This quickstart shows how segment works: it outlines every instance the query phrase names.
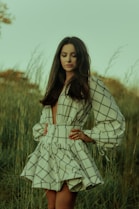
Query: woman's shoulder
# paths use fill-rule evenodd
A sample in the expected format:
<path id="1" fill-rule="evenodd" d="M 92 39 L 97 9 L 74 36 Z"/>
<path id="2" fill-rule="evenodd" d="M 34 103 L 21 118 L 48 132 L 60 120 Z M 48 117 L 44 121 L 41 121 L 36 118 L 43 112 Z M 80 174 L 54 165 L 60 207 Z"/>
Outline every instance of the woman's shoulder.
<path id="1" fill-rule="evenodd" d="M 101 78 L 97 76 L 93 75 L 91 75 L 89 79 L 90 83 L 89 81 L 90 88 L 90 92 L 92 97 L 96 96 L 99 97 L 97 96 L 101 97 L 105 95 L 105 96 L 110 97 L 111 97 L 111 95 L 110 91 L 105 84 Z"/>
<path id="2" fill-rule="evenodd" d="M 101 77 L 99 77 L 95 75 L 90 75 L 89 80 L 90 89 L 95 90 L 96 90 L 96 88 L 102 87 L 100 88 L 105 88 L 105 86 L 103 82 L 100 78 Z"/>
<path id="3" fill-rule="evenodd" d="M 42 114 L 44 114 L 52 107 L 49 105 L 44 105 L 42 108 Z"/>

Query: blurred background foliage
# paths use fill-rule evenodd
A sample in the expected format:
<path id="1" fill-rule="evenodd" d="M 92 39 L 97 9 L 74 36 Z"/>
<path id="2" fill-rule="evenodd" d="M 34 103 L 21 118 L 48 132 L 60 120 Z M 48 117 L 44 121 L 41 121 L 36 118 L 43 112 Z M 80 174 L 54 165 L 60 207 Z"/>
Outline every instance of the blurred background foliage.
<path id="1" fill-rule="evenodd" d="M 35 189 L 36 190 L 31 190 L 31 183 L 20 178 L 20 174 L 24 166 L 28 156 L 34 149 L 37 145 L 32 136 L 32 126 L 39 120 L 42 108 L 39 101 L 42 97 L 42 93 L 39 87 L 40 80 L 37 79 L 37 83 L 32 83 L 26 74 L 16 69 L 10 69 L 0 72 L 0 177 L 0 208 L 5 209 L 42 209 L 47 207 L 47 202 L 45 196 L 44 191 Z M 105 180 L 105 185 L 96 187 L 92 190 L 79 193 L 77 198 L 76 209 L 106 209 L 110 208 L 115 209 L 139 209 L 139 125 L 139 93 L 138 89 L 125 87 L 122 83 L 115 79 L 101 76 L 94 72 L 95 76 L 100 77 L 111 92 L 119 106 L 126 119 L 126 130 L 122 145 L 118 149 L 107 151 L 107 154 L 111 161 L 107 161 L 104 157 L 99 155 L 95 147 L 93 146 L 89 148 Z M 91 128 L 93 124 L 92 119 L 92 114 L 91 112 L 86 125 Z M 36 75 L 37 77 L 40 70 Z"/>

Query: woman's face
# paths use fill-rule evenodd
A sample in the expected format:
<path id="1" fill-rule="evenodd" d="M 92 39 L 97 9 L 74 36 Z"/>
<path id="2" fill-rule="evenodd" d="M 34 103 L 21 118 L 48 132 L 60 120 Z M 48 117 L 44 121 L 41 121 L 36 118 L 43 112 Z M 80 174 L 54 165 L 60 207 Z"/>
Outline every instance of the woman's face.
<path id="1" fill-rule="evenodd" d="M 66 72 L 70 72 L 74 71 L 77 65 L 77 58 L 75 48 L 73 44 L 68 44 L 64 45 L 62 49 L 60 54 L 60 58 L 61 64 L 63 68 Z"/>

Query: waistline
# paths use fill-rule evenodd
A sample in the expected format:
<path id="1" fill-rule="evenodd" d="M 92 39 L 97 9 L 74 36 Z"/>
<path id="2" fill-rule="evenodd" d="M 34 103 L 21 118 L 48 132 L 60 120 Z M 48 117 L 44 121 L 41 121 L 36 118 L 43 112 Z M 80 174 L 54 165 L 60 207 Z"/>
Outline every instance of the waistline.
<path id="1" fill-rule="evenodd" d="M 73 126 L 67 125 L 62 125 L 52 124 L 48 124 L 47 131 L 47 136 L 56 137 L 67 138 L 69 135 L 72 129 L 81 129 L 81 126 L 77 125 L 71 125 Z"/>

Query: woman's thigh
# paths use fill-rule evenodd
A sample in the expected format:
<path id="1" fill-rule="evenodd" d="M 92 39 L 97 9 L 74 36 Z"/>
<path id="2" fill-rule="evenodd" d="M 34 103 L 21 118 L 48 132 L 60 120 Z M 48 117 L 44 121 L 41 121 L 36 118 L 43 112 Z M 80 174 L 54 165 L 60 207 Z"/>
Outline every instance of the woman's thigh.
<path id="1" fill-rule="evenodd" d="M 68 184 L 64 184 L 61 191 L 57 192 L 56 195 L 56 208 L 54 209 L 73 209 L 74 207 L 77 194 L 78 193 L 72 192 L 70 191 L 67 185 Z"/>

